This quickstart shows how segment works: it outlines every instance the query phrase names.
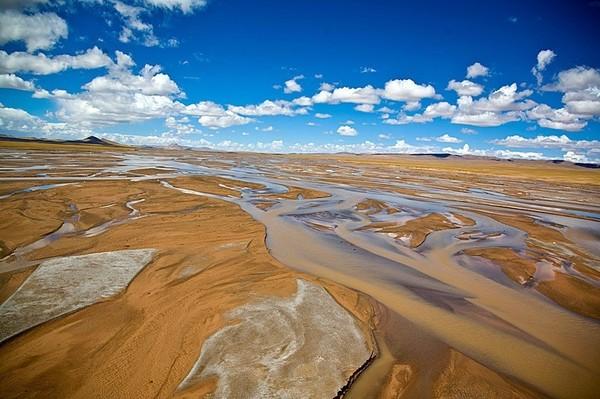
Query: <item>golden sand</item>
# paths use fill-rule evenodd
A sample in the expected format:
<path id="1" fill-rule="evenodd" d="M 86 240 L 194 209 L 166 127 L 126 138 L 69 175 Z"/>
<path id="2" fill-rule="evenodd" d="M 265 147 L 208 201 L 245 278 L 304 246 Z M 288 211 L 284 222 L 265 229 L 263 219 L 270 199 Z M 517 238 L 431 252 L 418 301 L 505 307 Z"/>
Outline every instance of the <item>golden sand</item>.
<path id="1" fill-rule="evenodd" d="M 85 204 L 90 211 L 114 201 L 122 207 L 123 201 L 134 198 L 145 198 L 138 208 L 146 217 L 115 227 L 96 237 L 66 236 L 30 255 L 34 259 L 73 254 L 151 247 L 157 248 L 159 252 L 155 260 L 141 272 L 121 296 L 86 308 L 61 318 L 55 319 L 24 333 L 0 346 L 0 380 L 4 381 L 2 390 L 4 398 L 23 397 L 170 397 L 196 360 L 203 341 L 223 325 L 223 316 L 227 311 L 256 297 L 266 295 L 289 296 L 294 292 L 296 274 L 287 270 L 270 257 L 264 245 L 264 228 L 236 206 L 221 201 L 179 193 L 165 188 L 155 181 L 135 183 L 117 182 L 84 183 L 78 191 L 53 192 L 56 213 L 67 212 L 67 203 Z M 370 306 L 356 294 L 338 285 L 324 283 L 338 301 L 366 322 L 370 317 Z M 15 289 L 28 271 L 22 271 L 3 278 L 3 296 Z M 24 241 L 30 241 L 50 231 L 50 228 L 28 229 Z M 194 180 L 190 187 L 219 190 L 214 181 Z M 47 200 L 28 203 L 29 213 L 47 206 Z M 98 222 L 107 221 L 112 215 L 98 212 Z M 88 202 L 87 198 L 97 196 L 96 204 Z M 186 181 L 176 181 L 179 186 L 186 187 Z"/>
<path id="2" fill-rule="evenodd" d="M 10 168 L 45 163 L 53 169 L 4 173 L 0 177 L 34 179 L 0 181 L 0 195 L 47 183 L 71 183 L 51 190 L 17 194 L 0 201 L 0 258 L 56 232 L 67 222 L 73 229 L 0 265 L 0 301 L 11 295 L 43 259 L 126 249 L 157 248 L 156 256 L 120 295 L 50 321 L 21 334 L 0 345 L 0 390 L 3 397 L 203 397 L 216 390 L 220 381 L 209 377 L 185 393 L 176 389 L 196 361 L 205 340 L 225 326 L 227 312 L 265 297 L 291 297 L 299 278 L 321 285 L 355 317 L 369 344 L 379 354 L 347 391 L 347 398 L 382 397 L 517 397 L 569 396 L 592 397 L 598 386 L 593 377 L 599 368 L 592 318 L 599 318 L 600 294 L 588 281 L 600 278 L 589 242 L 594 233 L 585 230 L 588 219 L 568 213 L 572 209 L 596 212 L 600 190 L 598 170 L 543 163 L 400 156 L 302 155 L 267 155 L 125 148 L 122 152 L 70 153 L 72 146 L 9 145 L 11 152 L 22 147 L 31 152 L 25 160 L 6 159 Z M 219 169 L 218 176 L 230 167 L 256 165 L 272 182 L 288 186 L 288 193 L 258 194 L 253 200 L 264 220 L 253 212 L 254 219 L 231 201 L 243 201 L 239 189 L 264 190 L 264 185 L 230 178 L 194 175 L 174 177 L 172 168 L 150 162 L 121 173 L 103 169 L 120 165 L 119 157 L 132 153 L 139 157 L 160 157 Z M 531 280 L 541 260 L 569 263 L 582 278 L 559 272 L 528 287 L 509 288 L 463 269 L 453 257 L 456 253 L 487 260 L 518 284 Z M 329 227 L 308 221 L 320 235 L 299 234 L 299 222 L 281 226 L 272 223 L 305 204 L 310 207 L 328 203 L 347 213 L 315 212 L 316 217 L 342 217 Z M 502 244 L 506 233 L 502 228 L 481 232 L 481 216 L 524 233 L 519 250 Z M 415 218 L 399 223 L 393 220 L 412 206 L 429 202 L 460 204 L 443 211 L 422 208 Z M 539 212 L 575 220 L 581 229 L 550 227 L 532 217 Z M 369 231 L 410 238 L 408 245 L 378 246 L 368 239 Z M 356 235 L 344 215 L 353 214 L 361 221 L 372 220 Z M 178 192 L 165 184 L 222 197 L 227 201 Z M 326 188 L 353 188 L 347 197 L 330 199 Z M 398 205 L 368 198 L 371 191 L 394 197 Z M 265 245 L 265 227 L 257 219 L 270 226 L 277 242 Z M 347 253 L 329 247 L 332 237 L 347 244 Z M 382 258 L 395 262 L 390 269 L 378 269 Z M 356 263 L 356 247 L 371 255 Z M 39 172 L 65 179 L 39 180 Z M 285 181 L 279 171 L 294 175 L 299 180 Z M 90 175 L 111 180 L 80 180 Z M 289 270 L 288 262 L 306 273 Z M 164 175 L 163 183 L 153 175 Z M 413 201 L 404 207 L 403 198 Z"/>

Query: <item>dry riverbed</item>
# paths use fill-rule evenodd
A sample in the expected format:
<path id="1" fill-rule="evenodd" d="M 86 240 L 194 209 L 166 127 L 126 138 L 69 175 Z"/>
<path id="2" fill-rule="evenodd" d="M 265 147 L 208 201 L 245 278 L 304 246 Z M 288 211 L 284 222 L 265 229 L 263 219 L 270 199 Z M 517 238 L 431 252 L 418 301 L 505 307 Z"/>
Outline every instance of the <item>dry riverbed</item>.
<path id="1" fill-rule="evenodd" d="M 197 151 L 124 149 L 76 154 L 71 147 L 31 146 L 20 148 L 13 144 L 0 152 L 0 312 L 0 396 L 4 398 L 207 397 L 487 398 L 594 397 L 600 382 L 600 298 L 600 192 L 598 171 L 577 169 L 573 166 L 517 162 L 498 168 L 497 161 L 348 155 L 317 156 L 216 153 Z"/>

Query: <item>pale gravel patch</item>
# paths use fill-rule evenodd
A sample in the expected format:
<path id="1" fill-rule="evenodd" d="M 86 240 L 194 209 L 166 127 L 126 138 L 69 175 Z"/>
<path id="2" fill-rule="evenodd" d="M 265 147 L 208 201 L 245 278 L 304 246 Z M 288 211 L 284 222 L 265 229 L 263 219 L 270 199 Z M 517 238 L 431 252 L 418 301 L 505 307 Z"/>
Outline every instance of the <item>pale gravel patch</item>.
<path id="1" fill-rule="evenodd" d="M 297 293 L 289 298 L 272 297 L 244 305 L 229 312 L 227 316 L 234 324 L 224 327 L 206 340 L 203 344 L 199 358 L 185 379 L 181 383 L 178 389 L 186 389 L 207 378 L 215 376 L 219 379 L 213 398 L 333 398 L 344 387 L 351 375 L 370 359 L 371 355 L 366 339 L 355 319 L 322 288 L 305 280 L 297 280 Z"/>
<path id="2" fill-rule="evenodd" d="M 155 249 L 137 249 L 55 258 L 45 261 L 37 268 L 13 295 L 0 305 L 0 342 L 12 336 L 49 320 L 118 294 L 128 285 L 141 269 L 152 260 Z"/>

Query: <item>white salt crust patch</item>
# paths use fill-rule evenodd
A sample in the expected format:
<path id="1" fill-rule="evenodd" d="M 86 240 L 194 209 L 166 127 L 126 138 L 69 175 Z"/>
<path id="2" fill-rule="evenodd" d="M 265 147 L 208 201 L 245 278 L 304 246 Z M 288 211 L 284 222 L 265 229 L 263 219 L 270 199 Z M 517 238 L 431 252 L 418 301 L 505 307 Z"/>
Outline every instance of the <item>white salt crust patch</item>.
<path id="1" fill-rule="evenodd" d="M 38 267 L 12 296 L 0 305 L 0 342 L 14 335 L 51 319 L 120 293 L 144 266 L 150 262 L 155 251 L 154 249 L 138 249 L 56 258 L 44 261 Z"/>
<path id="2" fill-rule="evenodd" d="M 211 376 L 219 378 L 213 398 L 333 398 L 346 383 L 349 377 L 367 361 L 371 355 L 364 336 L 353 317 L 330 296 L 323 288 L 303 280 L 297 280 L 297 293 L 289 298 L 272 297 L 242 306 L 231 311 L 227 316 L 234 324 L 224 327 L 205 341 L 198 360 L 185 379 L 180 383 L 179 390 L 186 389 Z"/>

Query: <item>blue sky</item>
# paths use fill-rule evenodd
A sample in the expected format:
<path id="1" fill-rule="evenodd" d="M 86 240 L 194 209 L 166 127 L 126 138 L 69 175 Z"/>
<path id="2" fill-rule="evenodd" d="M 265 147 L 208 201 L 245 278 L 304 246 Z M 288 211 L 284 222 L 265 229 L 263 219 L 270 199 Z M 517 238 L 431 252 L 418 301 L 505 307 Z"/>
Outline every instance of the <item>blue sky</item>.
<path id="1" fill-rule="evenodd" d="M 6 0 L 0 6 L 0 131 L 7 134 L 56 138 L 78 138 L 93 134 L 126 143 L 158 145 L 178 144 L 232 150 L 315 152 L 442 152 L 530 159 L 555 158 L 581 162 L 600 161 L 600 53 L 598 49 L 600 2 L 533 1 L 479 2 L 308 1 L 144 0 L 130 1 Z"/>

